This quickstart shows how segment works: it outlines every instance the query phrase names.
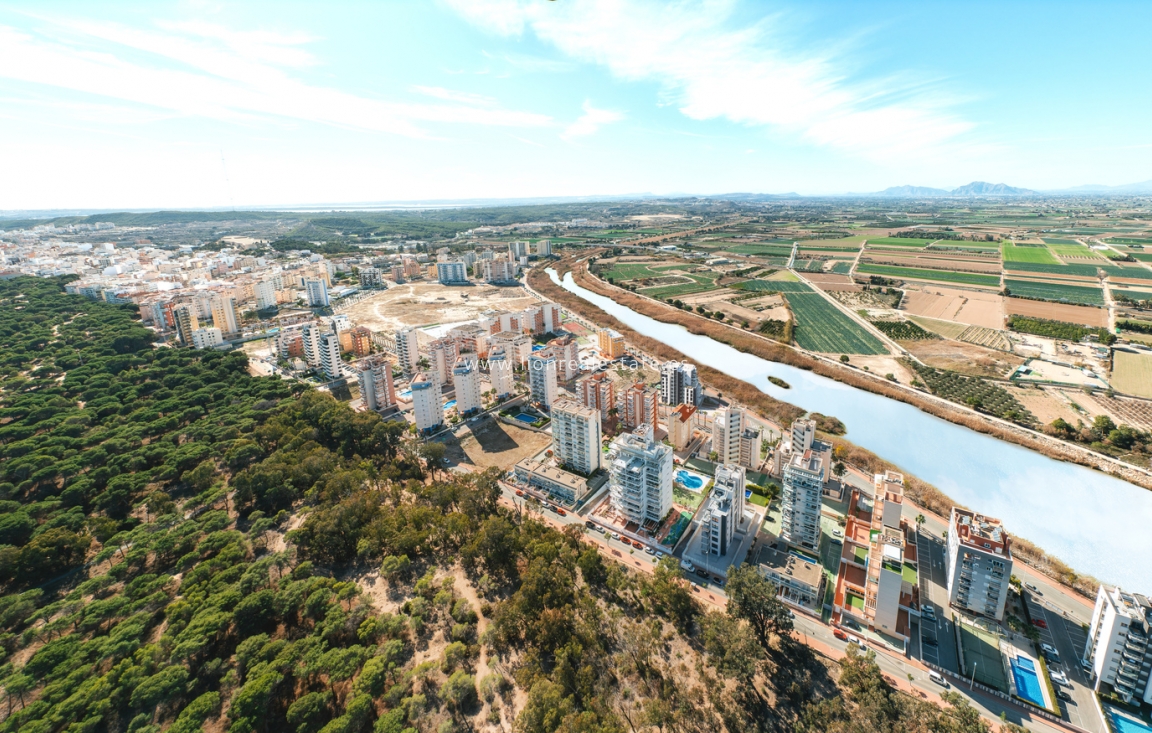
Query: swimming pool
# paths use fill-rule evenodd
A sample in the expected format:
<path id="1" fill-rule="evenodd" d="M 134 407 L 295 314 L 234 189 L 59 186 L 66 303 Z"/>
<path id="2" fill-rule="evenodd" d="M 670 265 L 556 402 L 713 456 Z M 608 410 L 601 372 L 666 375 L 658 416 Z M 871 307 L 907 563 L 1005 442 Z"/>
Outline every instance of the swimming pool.
<path id="1" fill-rule="evenodd" d="M 444 404 L 444 409 L 449 409 L 453 407 L 457 404 L 457 400 L 450 400 Z"/>
<path id="2" fill-rule="evenodd" d="M 411 389 L 405 389 L 399 392 L 398 396 L 403 399 L 407 399 L 411 398 L 412 393 Z"/>
<path id="3" fill-rule="evenodd" d="M 1017 657 L 1010 662 L 1017 691 L 1017 696 L 1042 708 L 1047 707 L 1044 698 L 1039 679 L 1033 663 L 1030 659 Z"/>
<path id="4" fill-rule="evenodd" d="M 675 475 L 676 482 L 681 484 L 685 488 L 691 490 L 696 491 L 702 488 L 704 484 L 704 480 L 698 476 L 685 470 L 679 470 Z"/>
<path id="5" fill-rule="evenodd" d="M 1108 706 L 1104 706 L 1107 712 L 1116 733 L 1148 733 L 1152 732 L 1152 727 L 1132 715 Z"/>
<path id="6" fill-rule="evenodd" d="M 521 413 L 516 415 L 514 419 L 525 423 L 532 424 L 536 422 L 538 418 L 531 415 Z"/>

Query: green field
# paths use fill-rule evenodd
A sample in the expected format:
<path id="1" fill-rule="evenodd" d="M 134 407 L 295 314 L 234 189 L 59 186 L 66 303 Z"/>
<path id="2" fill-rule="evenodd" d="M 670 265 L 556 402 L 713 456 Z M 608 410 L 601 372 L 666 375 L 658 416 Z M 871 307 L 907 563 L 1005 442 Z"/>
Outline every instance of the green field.
<path id="1" fill-rule="evenodd" d="M 871 238 L 867 240 L 867 246 L 923 248 L 937 240 L 929 239 L 908 238 L 900 237 L 883 237 L 879 238 Z"/>
<path id="2" fill-rule="evenodd" d="M 676 273 L 693 280 L 693 283 L 686 283 L 653 287 L 640 289 L 637 292 L 650 297 L 662 299 L 706 291 L 715 288 L 716 275 L 712 274 L 692 273 Z"/>
<path id="3" fill-rule="evenodd" d="M 742 245 L 722 247 L 723 251 L 753 256 L 760 255 L 786 257 L 790 256 L 792 248 L 788 246 L 761 244 L 744 244 Z"/>
<path id="4" fill-rule="evenodd" d="M 813 351 L 825 353 L 870 354 L 883 354 L 888 353 L 882 342 L 845 314 L 821 295 L 814 292 L 791 292 L 786 296 L 796 321 L 793 332 L 796 343 L 803 348 Z"/>
<path id="5" fill-rule="evenodd" d="M 930 245 L 926 249 L 936 251 L 936 250 L 945 251 L 952 250 L 994 253 L 1000 251 L 999 246 L 994 243 L 981 244 L 969 243 L 953 240 L 939 240 Z"/>
<path id="6" fill-rule="evenodd" d="M 1038 246 L 1018 246 L 1006 241 L 1002 243 L 1001 253 L 1004 261 L 1041 263 L 1056 265 L 1061 264 L 1046 247 Z"/>
<path id="7" fill-rule="evenodd" d="M 822 249 L 858 249 L 865 239 L 863 236 L 854 236 L 850 237 L 837 239 L 827 239 L 801 240 L 799 243 L 801 248 Z"/>
<path id="8" fill-rule="evenodd" d="M 1118 237 L 1114 237 L 1103 240 L 1110 244 L 1132 244 L 1152 246 L 1152 239 L 1148 238 Z"/>
<path id="9" fill-rule="evenodd" d="M 1088 264 L 1052 264 L 1028 262 L 1016 262 L 1004 261 L 1004 270 L 1009 270 L 1082 277 L 1098 277 L 1098 265 Z"/>
<path id="10" fill-rule="evenodd" d="M 861 263 L 857 268 L 857 273 L 882 275 L 902 278 L 951 282 L 991 287 L 998 287 L 1000 279 L 995 275 L 937 270 Z"/>
<path id="11" fill-rule="evenodd" d="M 690 269 L 696 266 L 688 263 L 664 264 L 640 263 L 616 263 L 609 272 L 604 273 L 604 277 L 610 278 L 617 282 L 638 279 L 658 277 L 668 275 L 670 270 Z"/>
<path id="12" fill-rule="evenodd" d="M 850 260 L 840 260 L 835 262 L 830 269 L 830 272 L 840 274 L 850 274 L 854 262 Z"/>
<path id="13" fill-rule="evenodd" d="M 751 291 L 777 292 L 794 293 L 811 292 L 811 288 L 807 284 L 796 281 L 768 280 L 755 279 L 739 283 L 732 286 L 737 289 Z"/>
<path id="14" fill-rule="evenodd" d="M 1147 262 L 1152 262 L 1152 253 L 1148 253 L 1131 251 L 1126 253 L 1138 261 Z"/>
<path id="15" fill-rule="evenodd" d="M 1136 266 L 1132 267 L 1124 267 L 1116 265 L 1103 265 L 1098 268 L 1105 271 L 1111 277 L 1117 277 L 1144 280 L 1152 280 L 1152 271 L 1145 268 Z"/>
<path id="16" fill-rule="evenodd" d="M 937 338 L 936 334 L 924 329 L 912 321 L 872 321 L 872 325 L 894 340 L 927 340 Z"/>
<path id="17" fill-rule="evenodd" d="M 1059 244 L 1049 243 L 1049 248 L 1053 250 L 1056 254 L 1062 257 L 1087 258 L 1094 258 L 1099 256 L 1087 247 L 1079 244 Z"/>
<path id="18" fill-rule="evenodd" d="M 1005 280 L 1005 286 L 1010 292 L 1012 296 L 1057 302 L 1062 302 L 1101 307 L 1105 305 L 1103 292 L 1100 288 L 1031 281 L 1013 280 Z"/>
<path id="19" fill-rule="evenodd" d="M 825 260 L 810 260 L 798 259 L 794 262 L 793 269 L 802 272 L 819 272 L 823 270 Z"/>
<path id="20" fill-rule="evenodd" d="M 1044 237 L 1042 239 L 1046 244 L 1053 245 L 1078 245 L 1079 243 L 1074 239 L 1050 238 Z"/>

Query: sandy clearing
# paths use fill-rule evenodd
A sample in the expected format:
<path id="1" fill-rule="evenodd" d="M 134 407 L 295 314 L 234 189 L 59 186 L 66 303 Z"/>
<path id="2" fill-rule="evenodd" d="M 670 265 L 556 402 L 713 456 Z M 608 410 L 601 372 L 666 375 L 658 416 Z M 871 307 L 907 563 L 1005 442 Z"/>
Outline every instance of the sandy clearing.
<path id="1" fill-rule="evenodd" d="M 481 470 L 493 466 L 509 469 L 519 461 L 537 454 L 551 444 L 551 435 L 524 428 L 520 428 L 491 418 L 487 418 L 464 429 L 444 440 L 447 450 L 447 457 L 454 463 L 464 464 Z"/>
<path id="2" fill-rule="evenodd" d="M 925 286 L 919 290 L 907 290 L 903 305 L 904 310 L 911 314 L 952 321 L 1001 330 L 1004 326 L 1004 312 L 1003 297 L 994 293 L 982 292 L 932 286 Z"/>
<path id="3" fill-rule="evenodd" d="M 538 302 L 521 287 L 500 287 L 485 285 L 462 287 L 448 287 L 435 282 L 415 282 L 398 285 L 377 293 L 350 307 L 345 312 L 354 324 L 365 326 L 375 331 L 394 331 L 402 327 L 475 320 L 486 310 L 509 311 L 522 310 Z"/>
<path id="4" fill-rule="evenodd" d="M 922 341 L 905 341 L 900 344 L 923 362 L 931 366 L 976 376 L 1004 377 L 1024 362 L 1023 358 L 968 343 L 948 340 L 924 340 Z"/>
<path id="5" fill-rule="evenodd" d="M 1096 327 L 1108 327 L 1108 312 L 1104 309 L 1014 298 L 1005 298 L 1005 309 L 1007 313 L 1016 315 L 1060 321 Z"/>

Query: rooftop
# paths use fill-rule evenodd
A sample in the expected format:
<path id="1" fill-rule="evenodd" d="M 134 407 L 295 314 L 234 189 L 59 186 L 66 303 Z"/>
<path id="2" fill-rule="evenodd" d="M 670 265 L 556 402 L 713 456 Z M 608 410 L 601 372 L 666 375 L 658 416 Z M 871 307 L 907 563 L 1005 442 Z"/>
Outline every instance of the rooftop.
<path id="1" fill-rule="evenodd" d="M 552 413 L 554 418 L 559 411 L 569 415 L 585 418 L 599 417 L 600 414 L 598 410 L 584 406 L 576 401 L 569 399 L 560 399 L 552 405 Z"/>
<path id="2" fill-rule="evenodd" d="M 956 537 L 961 544 L 970 548 L 1002 555 L 1010 555 L 1010 540 L 999 519 L 984 516 L 958 507 L 953 507 L 951 524 L 955 527 Z"/>
<path id="3" fill-rule="evenodd" d="M 516 464 L 516 469 L 531 476 L 540 478 L 552 483 L 561 485 L 579 494 L 587 489 L 587 482 L 584 478 L 551 465 L 530 459 L 525 459 Z"/>
<path id="4" fill-rule="evenodd" d="M 790 576 L 800 582 L 815 587 L 820 583 L 823 571 L 822 566 L 817 562 L 804 559 L 792 552 L 785 550 L 779 550 L 771 544 L 766 544 L 760 548 L 757 559 L 757 564 L 767 570 Z"/>
<path id="5" fill-rule="evenodd" d="M 697 411 L 697 407 L 693 405 L 681 404 L 672 410 L 671 416 L 676 418 L 680 422 L 688 422 Z"/>

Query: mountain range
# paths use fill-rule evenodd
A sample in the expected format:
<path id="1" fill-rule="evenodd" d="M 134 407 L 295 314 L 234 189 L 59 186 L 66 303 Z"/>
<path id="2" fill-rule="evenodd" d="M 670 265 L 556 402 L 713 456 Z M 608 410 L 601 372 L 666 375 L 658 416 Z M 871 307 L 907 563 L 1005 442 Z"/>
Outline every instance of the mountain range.
<path id="1" fill-rule="evenodd" d="M 976 181 L 950 190 L 930 187 L 909 185 L 890 187 L 882 191 L 864 194 L 868 196 L 898 198 L 970 197 L 975 196 L 1029 196 L 1047 194 L 1147 194 L 1152 193 L 1152 179 L 1143 182 L 1113 186 L 1091 184 L 1063 189 L 1039 191 L 1011 186 L 1001 183 L 994 184 L 982 181 Z"/>

